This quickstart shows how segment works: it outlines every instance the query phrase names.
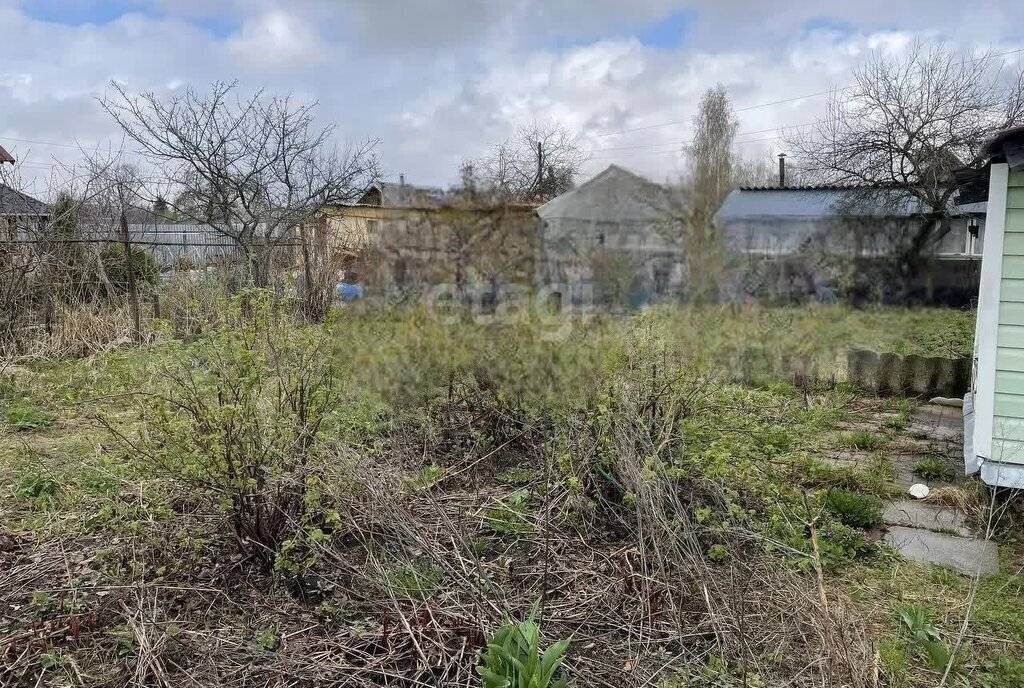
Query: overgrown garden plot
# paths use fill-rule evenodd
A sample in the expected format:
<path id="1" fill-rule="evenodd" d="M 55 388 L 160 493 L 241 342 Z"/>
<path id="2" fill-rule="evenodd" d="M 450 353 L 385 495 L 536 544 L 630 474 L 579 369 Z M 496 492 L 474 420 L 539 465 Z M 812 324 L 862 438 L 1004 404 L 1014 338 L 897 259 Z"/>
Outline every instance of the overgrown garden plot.
<path id="1" fill-rule="evenodd" d="M 188 343 L 170 340 L 78 360 L 21 362 L 4 368 L 1 402 L 6 420 L 0 444 L 0 643 L 6 682 L 51 685 L 474 685 L 478 651 L 506 618 L 524 619 L 536 603 L 543 647 L 571 638 L 562 672 L 572 685 L 888 685 L 937 686 L 949 664 L 947 685 L 1014 686 L 1022 679 L 1022 591 L 1012 503 L 997 527 L 1005 558 L 1003 575 L 977 585 L 952 573 L 902 562 L 877 541 L 881 502 L 891 491 L 888 451 L 905 440 L 912 401 L 868 399 L 841 382 L 842 355 L 851 342 L 908 353 L 962 353 L 970 348 L 971 315 L 940 311 L 730 308 L 650 312 L 628 319 L 597 318 L 563 327 L 535 320 L 474 324 L 421 311 L 339 312 L 324 326 L 298 325 L 261 294 L 253 292 Z M 755 345 L 772 355 L 795 351 L 818 360 L 819 379 L 791 381 L 768 373 L 740 385 L 730 365 L 739 351 Z M 985 517 L 986 499 L 966 483 L 947 492 Z M 856 466 L 840 466 L 829 457 L 854 450 L 866 458 Z"/>

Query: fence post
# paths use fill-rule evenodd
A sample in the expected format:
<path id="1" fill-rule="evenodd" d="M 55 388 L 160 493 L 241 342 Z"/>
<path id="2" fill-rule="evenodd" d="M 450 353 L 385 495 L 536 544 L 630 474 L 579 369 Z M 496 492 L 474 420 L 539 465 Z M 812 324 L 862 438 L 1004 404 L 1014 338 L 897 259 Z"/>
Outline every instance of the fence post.
<path id="1" fill-rule="evenodd" d="M 142 339 L 139 293 L 133 264 L 130 239 L 127 219 L 122 202 L 120 217 L 121 239 L 122 239 L 127 275 L 131 309 L 134 329 L 133 335 L 136 343 L 141 343 Z"/>

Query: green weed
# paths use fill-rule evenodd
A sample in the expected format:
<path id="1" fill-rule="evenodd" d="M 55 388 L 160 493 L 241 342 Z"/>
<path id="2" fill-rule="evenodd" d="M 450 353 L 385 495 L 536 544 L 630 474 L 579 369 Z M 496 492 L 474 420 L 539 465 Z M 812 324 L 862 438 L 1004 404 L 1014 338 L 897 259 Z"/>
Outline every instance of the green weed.
<path id="1" fill-rule="evenodd" d="M 881 524 L 883 507 L 882 500 L 873 495 L 839 489 L 829 491 L 826 500 L 827 508 L 846 525 L 862 528 L 871 528 Z"/>
<path id="2" fill-rule="evenodd" d="M 914 463 L 912 469 L 915 474 L 927 480 L 937 480 L 946 479 L 950 476 L 951 472 L 946 462 L 938 457 L 932 456 L 928 456 L 920 459 Z"/>
<path id="3" fill-rule="evenodd" d="M 932 668 L 936 671 L 943 671 L 951 658 L 950 648 L 943 642 L 937 629 L 932 625 L 928 611 L 922 604 L 908 604 L 901 607 L 897 611 L 898 616 L 911 641 L 925 653 Z"/>
<path id="4" fill-rule="evenodd" d="M 536 608 L 527 620 L 520 622 L 507 621 L 491 637 L 475 671 L 482 679 L 484 688 L 566 688 L 567 680 L 564 676 L 557 677 L 570 641 L 566 639 L 556 641 L 541 654 L 540 647 L 540 630 L 535 620 Z"/>
<path id="5" fill-rule="evenodd" d="M 847 448 L 866 451 L 877 451 L 883 448 L 886 444 L 886 440 L 884 436 L 876 432 L 865 430 L 856 430 L 841 433 L 838 438 L 838 444 Z"/>
<path id="6" fill-rule="evenodd" d="M 7 407 L 5 411 L 5 417 L 7 425 L 16 432 L 26 432 L 49 428 L 55 424 L 55 417 L 41 409 L 37 406 L 25 400 L 14 400 Z"/>
<path id="7" fill-rule="evenodd" d="M 28 500 L 51 500 L 57 493 L 59 485 L 55 478 L 48 474 L 43 474 L 35 472 L 28 472 L 21 477 L 13 493 L 16 498 Z"/>

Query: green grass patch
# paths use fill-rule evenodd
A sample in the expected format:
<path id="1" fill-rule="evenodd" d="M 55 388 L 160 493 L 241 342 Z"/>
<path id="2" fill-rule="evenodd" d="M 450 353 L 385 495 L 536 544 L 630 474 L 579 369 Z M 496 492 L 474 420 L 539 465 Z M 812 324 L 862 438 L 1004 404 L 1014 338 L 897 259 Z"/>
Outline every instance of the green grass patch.
<path id="1" fill-rule="evenodd" d="M 882 435 L 874 431 L 866 430 L 854 430 L 841 433 L 836 441 L 840 446 L 852 449 L 866 451 L 877 451 L 882 449 L 886 444 L 886 438 Z"/>

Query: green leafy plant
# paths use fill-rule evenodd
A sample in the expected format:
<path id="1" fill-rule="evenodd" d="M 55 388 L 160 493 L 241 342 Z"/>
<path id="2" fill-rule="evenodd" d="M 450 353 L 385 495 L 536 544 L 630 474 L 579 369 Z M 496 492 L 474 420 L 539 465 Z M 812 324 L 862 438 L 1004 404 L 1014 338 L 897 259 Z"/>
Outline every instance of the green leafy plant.
<path id="1" fill-rule="evenodd" d="M 542 654 L 540 650 L 540 631 L 535 619 L 537 609 L 536 605 L 527 620 L 520 622 L 507 621 L 491 637 L 476 669 L 484 688 L 565 688 L 568 680 L 563 676 L 555 678 L 564 659 L 570 640 L 566 639 L 556 641 Z"/>
<path id="2" fill-rule="evenodd" d="M 424 467 L 418 471 L 408 476 L 405 481 L 407 489 L 411 492 L 420 492 L 428 490 L 444 477 L 445 473 L 444 467 L 432 464 Z"/>
<path id="3" fill-rule="evenodd" d="M 415 599 L 427 599 L 433 595 L 439 590 L 444 574 L 443 570 L 435 564 L 424 561 L 397 562 L 391 570 L 385 570 L 385 576 L 393 588 L 396 594 Z"/>
<path id="4" fill-rule="evenodd" d="M 281 638 L 276 629 L 274 628 L 267 628 L 260 633 L 256 640 L 260 647 L 265 650 L 271 652 L 278 650 L 281 645 Z"/>
<path id="5" fill-rule="evenodd" d="M 932 668 L 937 671 L 943 670 L 951 659 L 951 653 L 949 647 L 941 641 L 939 632 L 931 623 L 927 609 L 923 606 L 917 603 L 905 605 L 898 610 L 899 619 L 915 644 L 925 652 Z"/>
<path id="6" fill-rule="evenodd" d="M 873 528 L 882 522 L 883 505 L 881 499 L 873 495 L 838 489 L 829 491 L 826 500 L 826 506 L 843 524 L 854 527 L 863 528 Z"/>
<path id="7" fill-rule="evenodd" d="M 57 482 L 53 477 L 39 473 L 31 472 L 22 476 L 14 490 L 14 496 L 19 499 L 34 500 L 48 500 L 55 496 L 58 490 L 59 486 Z"/>

